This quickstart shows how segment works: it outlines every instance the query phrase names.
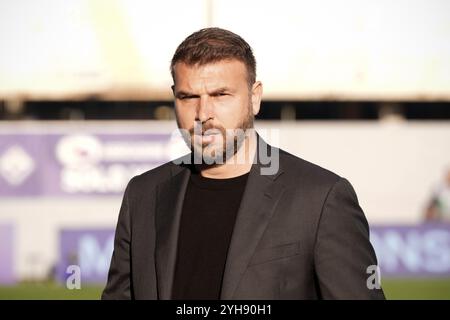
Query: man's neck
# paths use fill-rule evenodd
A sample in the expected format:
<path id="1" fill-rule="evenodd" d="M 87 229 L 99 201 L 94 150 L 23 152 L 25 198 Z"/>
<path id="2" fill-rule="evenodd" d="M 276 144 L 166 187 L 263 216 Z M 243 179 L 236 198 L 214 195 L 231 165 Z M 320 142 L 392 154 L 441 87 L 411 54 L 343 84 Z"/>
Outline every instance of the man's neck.
<path id="1" fill-rule="evenodd" d="M 256 153 L 257 147 L 257 140 L 255 130 L 249 130 L 249 133 L 242 144 L 239 150 L 223 164 L 218 165 L 201 167 L 200 170 L 202 176 L 204 177 L 216 179 L 224 179 L 231 178 L 246 174 L 250 171 Z"/>

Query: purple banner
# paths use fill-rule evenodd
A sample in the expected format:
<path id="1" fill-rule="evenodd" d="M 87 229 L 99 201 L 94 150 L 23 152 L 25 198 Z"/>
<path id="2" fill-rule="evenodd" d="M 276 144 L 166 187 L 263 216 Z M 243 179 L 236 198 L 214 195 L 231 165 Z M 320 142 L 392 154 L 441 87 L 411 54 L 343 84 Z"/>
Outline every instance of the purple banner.
<path id="1" fill-rule="evenodd" d="M 382 277 L 450 277 L 450 225 L 440 225 L 428 224 L 417 226 L 377 226 L 371 228 L 371 240 L 377 255 Z M 114 229 L 63 230 L 60 235 L 60 260 L 58 276 L 61 281 L 65 281 L 70 273 L 67 272 L 69 265 L 79 266 L 81 271 L 81 279 L 83 283 L 105 283 L 112 253 L 113 247 Z"/>
<path id="2" fill-rule="evenodd" d="M 9 225 L 0 225 L 0 284 L 12 284 L 15 282 L 14 267 L 14 245 L 13 241 L 14 233 L 13 226 L 8 224 Z"/>
<path id="3" fill-rule="evenodd" d="M 171 134 L 141 133 L 134 134 L 126 133 L 121 134 L 119 127 L 116 133 L 91 133 L 87 132 L 66 134 L 62 133 L 20 134 L 0 134 L 0 196 L 44 196 L 81 195 L 101 195 L 122 194 L 125 186 L 131 177 L 173 159 L 174 147 Z"/>
<path id="4" fill-rule="evenodd" d="M 114 231 L 110 229 L 87 229 L 85 230 L 63 230 L 60 234 L 60 257 L 58 269 L 58 277 L 63 283 L 72 273 L 70 266 L 77 266 L 81 272 L 80 277 L 81 283 L 98 283 L 105 284 L 113 250 Z"/>
<path id="5" fill-rule="evenodd" d="M 417 226 L 380 226 L 371 228 L 371 240 L 376 252 L 382 276 L 395 277 L 423 277 L 433 276 L 440 277 L 450 277 L 450 224 L 424 224 Z"/>

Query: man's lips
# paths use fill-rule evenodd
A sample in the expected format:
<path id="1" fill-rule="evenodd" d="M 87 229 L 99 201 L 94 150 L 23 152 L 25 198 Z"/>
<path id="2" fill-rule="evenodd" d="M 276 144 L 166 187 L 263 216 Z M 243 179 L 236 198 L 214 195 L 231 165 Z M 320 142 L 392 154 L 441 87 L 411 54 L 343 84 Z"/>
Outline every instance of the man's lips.
<path id="1" fill-rule="evenodd" d="M 204 143 L 208 143 L 214 141 L 216 138 L 216 136 L 220 135 L 220 132 L 206 132 L 206 133 L 199 135 L 196 134 L 197 138 L 200 138 L 203 144 Z"/>
<path id="2" fill-rule="evenodd" d="M 204 133 L 203 136 L 210 136 L 219 134 L 219 132 L 214 132 L 210 133 Z"/>

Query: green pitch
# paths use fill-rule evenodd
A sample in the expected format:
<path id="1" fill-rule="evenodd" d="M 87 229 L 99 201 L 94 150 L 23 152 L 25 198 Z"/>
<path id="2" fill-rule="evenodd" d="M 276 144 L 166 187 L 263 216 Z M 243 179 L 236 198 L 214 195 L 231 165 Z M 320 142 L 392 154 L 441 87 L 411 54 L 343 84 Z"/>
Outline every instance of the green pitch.
<path id="1" fill-rule="evenodd" d="M 97 286 L 83 286 L 78 290 L 69 290 L 59 284 L 53 283 L 45 283 L 41 284 L 21 284 L 16 286 L 4 287 L 0 287 L 0 301 L 5 299 L 10 300 L 36 300 L 34 299 L 43 300 L 96 300 L 100 298 L 103 287 Z"/>
<path id="2" fill-rule="evenodd" d="M 48 300 L 55 299 L 62 300 L 69 299 L 94 300 L 99 299 L 104 286 L 84 286 L 79 290 L 69 290 L 58 284 L 50 283 L 44 284 L 24 284 L 8 287 L 0 287 L 0 299 L 37 299 Z M 382 284 L 385 294 L 388 299 L 446 299 L 450 300 L 450 277 L 443 279 L 383 279 Z"/>
<path id="3" fill-rule="evenodd" d="M 441 279 L 382 279 L 382 286 L 387 299 L 402 300 L 414 300 L 423 299 L 450 300 L 450 278 L 445 278 Z"/>

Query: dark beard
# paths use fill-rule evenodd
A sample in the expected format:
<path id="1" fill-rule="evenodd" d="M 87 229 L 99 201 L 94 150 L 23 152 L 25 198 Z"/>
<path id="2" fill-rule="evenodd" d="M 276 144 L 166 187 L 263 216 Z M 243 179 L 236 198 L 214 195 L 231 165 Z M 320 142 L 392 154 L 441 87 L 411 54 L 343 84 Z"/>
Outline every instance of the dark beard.
<path id="1" fill-rule="evenodd" d="M 219 130 L 222 137 L 223 143 L 222 148 L 216 149 L 205 155 L 205 148 L 209 144 L 202 144 L 202 150 L 196 150 L 193 142 L 190 146 L 192 154 L 197 153 L 198 158 L 201 159 L 200 166 L 212 166 L 225 163 L 226 161 L 234 156 L 242 146 L 246 138 L 246 133 L 247 129 L 252 129 L 254 125 L 254 116 L 252 112 L 252 106 L 250 103 L 245 116 L 235 129 L 228 129 L 230 130 L 234 130 L 232 137 L 232 141 L 228 141 L 227 133 L 227 129 L 221 126 L 214 126 L 206 124 L 206 125 L 202 127 L 202 134 L 208 130 L 213 129 Z M 191 141 L 192 143 L 194 134 L 194 128 L 189 130 Z"/>

